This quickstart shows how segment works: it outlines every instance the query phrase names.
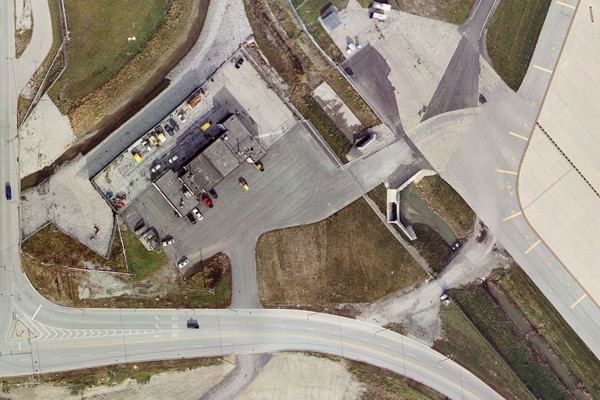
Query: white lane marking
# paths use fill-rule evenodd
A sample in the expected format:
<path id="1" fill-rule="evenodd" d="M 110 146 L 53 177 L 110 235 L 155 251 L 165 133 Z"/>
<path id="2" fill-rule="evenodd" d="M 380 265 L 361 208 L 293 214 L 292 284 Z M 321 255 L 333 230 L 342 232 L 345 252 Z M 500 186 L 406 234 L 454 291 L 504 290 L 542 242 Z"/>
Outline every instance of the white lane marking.
<path id="1" fill-rule="evenodd" d="M 416 359 L 418 357 L 416 355 L 409 353 L 409 356 Z"/>
<path id="2" fill-rule="evenodd" d="M 85 357 L 90 356 L 92 355 L 87 353 L 85 354 L 80 354 L 81 357 Z"/>
<path id="3" fill-rule="evenodd" d="M 382 344 L 382 346 L 386 348 L 390 348 L 391 347 L 385 344 Z"/>
<path id="4" fill-rule="evenodd" d="M 62 357 L 60 356 L 55 356 L 51 357 L 53 359 L 57 359 Z"/>
<path id="5" fill-rule="evenodd" d="M 222 346 L 229 345 L 231 344 L 229 342 L 225 342 L 221 344 L 224 345 Z"/>
<path id="6" fill-rule="evenodd" d="M 144 349 L 140 349 L 135 351 L 139 352 L 145 352 L 148 350 Z M 167 349 L 169 348 L 164 348 Z"/>
<path id="7" fill-rule="evenodd" d="M 170 350 L 174 349 L 174 347 L 168 346 L 163 348 L 166 350 Z"/>
<path id="8" fill-rule="evenodd" d="M 365 338 L 361 338 L 361 340 L 364 342 L 368 342 L 366 343 L 371 342 L 369 340 Z"/>
<path id="9" fill-rule="evenodd" d="M 113 352 L 109 352 L 109 354 L 119 354 L 119 352 L 117 351 L 111 351 Z"/>
<path id="10" fill-rule="evenodd" d="M 200 348 L 205 346 L 203 345 L 195 345 L 192 347 L 196 348 Z"/>
<path id="11" fill-rule="evenodd" d="M 31 319 L 33 321 L 37 315 L 40 310 L 42 306 L 41 304 L 40 304 L 36 311 Z"/>
<path id="12" fill-rule="evenodd" d="M 310 327 L 305 328 L 308 330 L 314 330 L 314 328 Z"/>

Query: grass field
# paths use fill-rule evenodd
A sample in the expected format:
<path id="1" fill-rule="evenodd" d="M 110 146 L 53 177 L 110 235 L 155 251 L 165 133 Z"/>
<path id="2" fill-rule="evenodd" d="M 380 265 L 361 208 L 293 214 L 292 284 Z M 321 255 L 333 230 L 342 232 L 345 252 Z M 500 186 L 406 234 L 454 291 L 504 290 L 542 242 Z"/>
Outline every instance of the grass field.
<path id="1" fill-rule="evenodd" d="M 194 358 L 158 361 L 144 362 L 135 363 L 136 369 L 133 364 L 122 364 L 76 370 L 58 373 L 40 374 L 40 384 L 49 383 L 70 388 L 72 396 L 82 394 L 84 389 L 101 385 L 112 386 L 123 382 L 127 379 L 131 379 L 141 384 L 148 382 L 153 375 L 165 372 L 175 372 L 221 364 L 222 358 L 212 357 Z M 31 381 L 31 377 L 19 377 L 15 378 L 3 378 L 0 384 L 3 393 L 10 393 L 10 388 L 18 384 L 24 384 Z"/>
<path id="2" fill-rule="evenodd" d="M 152 286 L 155 280 L 162 280 L 161 295 L 157 297 L 144 290 L 137 294 L 123 295 L 96 299 L 79 297 L 79 288 L 88 286 L 89 274 L 62 267 L 85 268 L 84 262 L 95 265 L 97 269 L 117 271 L 126 271 L 121 242 L 118 237 L 114 241 L 109 258 L 105 259 L 84 245 L 64 234 L 53 225 L 48 225 L 23 243 L 22 247 L 25 254 L 21 259 L 28 277 L 38 292 L 51 301 L 62 305 L 88 307 L 110 307 L 173 308 L 200 307 L 204 308 L 225 307 L 229 305 L 231 300 L 231 269 L 229 257 L 221 253 L 203 261 L 198 273 L 187 280 L 181 279 L 177 282 L 162 282 L 163 277 L 154 277 L 158 271 L 164 272 L 164 268 L 172 268 L 162 250 L 148 252 L 129 229 L 122 232 L 130 271 L 136 275 L 130 277 L 124 276 L 122 280 L 129 283 L 132 292 L 141 286 Z M 213 294 L 207 289 L 213 289 Z"/>
<path id="3" fill-rule="evenodd" d="M 348 107 L 361 123 L 364 127 L 368 128 L 379 125 L 382 123 L 371 107 L 366 102 L 348 82 L 339 70 L 335 70 L 332 77 L 331 77 L 326 81 Z"/>
<path id="4" fill-rule="evenodd" d="M 487 50 L 495 70 L 509 87 L 517 91 L 527 71 L 532 56 L 550 4 L 551 0 L 502 0 L 490 20 L 487 36 Z"/>
<path id="5" fill-rule="evenodd" d="M 68 99 L 60 102 L 75 104 L 87 94 L 92 92 L 105 84 L 109 80 L 144 48 L 163 23 L 165 16 L 171 5 L 171 0 L 137 0 L 125 2 L 110 0 L 96 0 L 92 6 L 88 1 L 64 0 L 67 15 L 71 40 L 68 41 L 67 50 L 69 65 L 53 91 L 61 99 Z M 134 37 L 136 40 L 127 40 Z"/>
<path id="6" fill-rule="evenodd" d="M 426 17 L 448 22 L 457 25 L 462 25 L 466 22 L 475 3 L 475 0 L 426 0 L 422 1 L 406 0 L 398 0 L 398 5 L 402 11 Z"/>
<path id="7" fill-rule="evenodd" d="M 416 186 L 420 191 L 422 196 L 427 202 L 432 210 L 433 210 L 447 223 L 459 239 L 465 238 L 473 229 L 475 221 L 475 213 L 454 189 L 438 175 L 424 177 Z"/>
<path id="8" fill-rule="evenodd" d="M 523 384 L 514 374 L 511 369 L 479 332 L 469 321 L 455 304 L 452 303 L 446 307 L 442 307 L 440 315 L 442 334 L 442 339 L 435 342 L 433 348 L 458 363 L 481 379 L 506 399 L 536 399 L 529 392 Z"/>
<path id="9" fill-rule="evenodd" d="M 374 188 L 367 194 L 369 198 L 375 202 L 379 209 L 385 215 L 387 211 L 387 189 L 383 183 Z"/>
<path id="10" fill-rule="evenodd" d="M 348 139 L 335 123 L 312 96 L 306 95 L 300 100 L 293 103 L 298 110 L 304 117 L 310 121 L 340 159 L 344 163 L 348 162 L 346 155 L 352 147 L 352 143 Z"/>
<path id="11" fill-rule="evenodd" d="M 126 102 L 142 87 L 158 85 L 162 77 L 156 82 L 149 80 L 167 61 L 186 39 L 194 20 L 198 19 L 203 23 L 209 0 L 197 2 L 190 0 L 131 0 L 125 3 L 113 0 L 101 0 L 92 4 L 75 0 L 65 0 L 71 38 L 67 47 L 68 67 L 57 83 L 49 92 L 50 96 L 62 112 L 70 117 L 76 136 L 81 137 L 99 122 L 105 114 L 115 112 L 117 105 Z M 133 37 L 137 40 L 127 40 Z"/>
<path id="12" fill-rule="evenodd" d="M 450 290 L 451 296 L 488 341 L 492 344 L 498 353 L 503 357 L 526 387 L 538 398 L 547 400 L 572 399 L 571 395 L 557 379 L 547 365 L 537 355 L 517 329 L 481 285 L 472 285 L 463 288 Z"/>
<path id="13" fill-rule="evenodd" d="M 134 233 L 130 230 L 123 231 L 123 241 L 125 245 L 127 260 L 130 272 L 134 274 L 131 279 L 135 281 L 139 281 L 148 277 L 162 266 L 168 263 L 167 259 L 160 246 L 156 251 L 148 251 L 136 237 Z"/>
<path id="14" fill-rule="evenodd" d="M 428 226 L 423 224 L 413 224 L 413 228 L 417 238 L 416 240 L 410 242 L 410 244 L 416 248 L 419 253 L 427 262 L 434 276 L 439 275 L 448 263 L 451 255 L 451 251 L 449 247 L 442 237 L 434 230 Z"/>
<path id="15" fill-rule="evenodd" d="M 521 268 L 515 268 L 500 280 L 503 289 L 520 309 L 533 326 L 538 329 L 544 339 L 561 358 L 565 364 L 583 384 L 593 398 L 600 398 L 600 381 L 598 375 L 600 371 L 600 362 L 539 290 Z"/>
<path id="16" fill-rule="evenodd" d="M 60 231 L 57 227 L 52 224 L 48 224 L 22 244 L 22 249 L 24 253 L 30 255 L 40 262 L 54 266 L 58 265 L 75 268 L 85 268 L 84 262 L 91 263 L 97 266 L 98 269 L 126 272 L 126 269 L 120 240 L 114 240 L 109 259 L 104 258 L 80 242 L 73 239 Z"/>
<path id="17" fill-rule="evenodd" d="M 332 216 L 318 223 L 269 232 L 259 238 L 256 252 L 259 295 L 263 306 L 307 306 L 319 309 L 335 306 L 340 303 L 352 303 L 374 301 L 388 294 L 407 287 L 424 279 L 425 273 L 378 219 L 364 199 L 361 198 Z"/>

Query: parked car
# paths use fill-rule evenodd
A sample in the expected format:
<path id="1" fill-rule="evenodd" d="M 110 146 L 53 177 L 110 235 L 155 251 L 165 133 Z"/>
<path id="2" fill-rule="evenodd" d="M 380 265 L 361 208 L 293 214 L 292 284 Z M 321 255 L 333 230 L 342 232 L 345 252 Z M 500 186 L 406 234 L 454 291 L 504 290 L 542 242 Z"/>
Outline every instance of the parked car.
<path id="1" fill-rule="evenodd" d="M 9 183 L 6 183 L 5 188 L 6 196 L 7 200 L 11 200 L 12 198 L 12 192 L 11 187 Z"/>
<path id="2" fill-rule="evenodd" d="M 175 136 L 173 135 L 175 134 L 173 129 L 169 124 L 165 124 L 164 129 L 165 127 L 166 132 L 171 136 Z"/>
<path id="3" fill-rule="evenodd" d="M 214 188 L 209 190 L 209 194 L 214 198 L 217 199 L 218 197 L 217 193 Z"/>
<path id="4" fill-rule="evenodd" d="M 243 57 L 242 59 L 241 57 L 235 64 L 235 68 L 238 69 L 240 68 L 244 61 Z"/>
<path id="5" fill-rule="evenodd" d="M 246 180 L 242 177 L 239 178 L 239 183 L 242 188 L 244 191 L 248 191 L 249 189 L 249 187 Z"/>
<path id="6" fill-rule="evenodd" d="M 177 160 L 178 160 L 179 157 L 176 155 L 175 155 L 171 158 L 169 158 L 168 162 L 171 163 L 172 163 Z"/>
<path id="7" fill-rule="evenodd" d="M 195 216 L 191 213 L 188 213 L 187 216 L 188 220 L 193 224 L 196 224 L 196 220 Z"/>
<path id="8" fill-rule="evenodd" d="M 258 161 L 254 163 L 255 167 L 261 172 L 265 171 L 264 170 L 264 168 L 261 162 L 259 161 Z"/>
<path id="9" fill-rule="evenodd" d="M 185 120 L 185 116 L 183 112 L 181 112 L 177 113 L 177 115 L 178 117 L 182 123 L 185 123 L 186 119 Z"/>
<path id="10" fill-rule="evenodd" d="M 175 120 L 173 118 L 169 118 L 168 122 L 169 122 L 173 129 L 177 132 L 179 131 L 179 126 Z"/>
<path id="11" fill-rule="evenodd" d="M 142 143 L 145 149 L 149 152 L 151 152 L 154 148 L 151 146 L 150 145 L 148 141 L 146 140 L 145 139 Z"/>
<path id="12" fill-rule="evenodd" d="M 199 329 L 199 324 L 197 320 L 191 319 L 187 321 L 187 328 L 192 329 Z"/>
<path id="13" fill-rule="evenodd" d="M 203 217 L 199 210 L 196 208 L 195 207 L 192 211 L 192 212 L 196 218 L 200 221 L 204 218 Z"/>
<path id="14" fill-rule="evenodd" d="M 171 239 L 166 239 L 162 241 L 162 246 L 165 247 L 166 247 L 174 243 L 174 238 L 169 238 Z"/>
<path id="15" fill-rule="evenodd" d="M 178 267 L 181 269 L 188 265 L 189 264 L 189 260 L 186 258 L 185 258 L 179 262 Z"/>
<path id="16" fill-rule="evenodd" d="M 213 208 L 214 206 L 212 202 L 212 201 L 209 196 L 205 194 L 205 195 L 202 196 L 202 199 L 206 206 L 210 207 L 208 208 Z"/>

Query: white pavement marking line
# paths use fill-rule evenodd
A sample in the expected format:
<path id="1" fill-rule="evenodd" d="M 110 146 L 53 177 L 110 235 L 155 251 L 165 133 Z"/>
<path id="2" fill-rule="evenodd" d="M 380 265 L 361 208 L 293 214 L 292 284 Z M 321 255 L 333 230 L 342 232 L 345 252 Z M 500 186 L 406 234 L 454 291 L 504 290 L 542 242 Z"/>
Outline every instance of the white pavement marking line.
<path id="1" fill-rule="evenodd" d="M 556 1 L 557 4 L 573 9 L 576 9 L 576 7 L 572 5 L 565 3 L 564 3 L 560 1 Z"/>
<path id="2" fill-rule="evenodd" d="M 527 254 L 541 242 L 541 239 L 536 242 L 530 247 L 525 251 L 525 254 Z"/>
<path id="3" fill-rule="evenodd" d="M 37 315 L 40 310 L 42 306 L 41 303 L 32 317 L 31 320 L 33 321 Z"/>
<path id="4" fill-rule="evenodd" d="M 576 302 L 572 304 L 570 308 L 572 309 L 580 302 L 585 298 L 587 297 L 587 293 L 586 293 L 580 297 Z"/>
<path id="5" fill-rule="evenodd" d="M 553 71 L 536 65 L 532 64 L 532 67 L 545 72 L 552 74 L 553 72 Z"/>
<path id="6" fill-rule="evenodd" d="M 509 134 L 513 136 L 521 139 L 525 141 L 528 141 L 528 138 L 524 136 L 517 134 L 511 131 L 509 131 Z"/>
<path id="7" fill-rule="evenodd" d="M 380 344 L 382 345 L 382 347 L 389 348 L 391 347 L 385 344 Z"/>

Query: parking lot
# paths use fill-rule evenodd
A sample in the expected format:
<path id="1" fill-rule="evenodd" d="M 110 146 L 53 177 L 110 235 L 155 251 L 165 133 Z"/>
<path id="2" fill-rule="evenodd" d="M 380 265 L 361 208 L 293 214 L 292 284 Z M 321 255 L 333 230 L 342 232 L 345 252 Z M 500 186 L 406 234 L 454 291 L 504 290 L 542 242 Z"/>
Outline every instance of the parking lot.
<path id="1" fill-rule="evenodd" d="M 347 173 L 330 162 L 323 150 L 303 125 L 299 122 L 272 146 L 263 158 L 264 172 L 260 172 L 252 163 L 243 163 L 215 187 L 218 197 L 213 200 L 215 207 L 211 209 L 201 203 L 199 208 L 204 218 L 193 225 L 185 218 L 179 218 L 171 211 L 165 199 L 153 188 L 149 189 L 121 214 L 130 227 L 143 218 L 148 226 L 155 226 L 160 237 L 173 237 L 176 243 L 164 248 L 170 259 L 177 263 L 187 257 L 190 263 L 183 272 L 195 263 L 220 251 L 228 251 L 232 244 L 250 242 L 254 243 L 260 233 L 274 229 L 319 221 L 357 198 L 362 192 Z M 247 181 L 250 190 L 244 191 L 238 182 L 241 176 Z M 233 263 L 234 273 L 245 266 Z M 253 262 L 254 253 L 245 255 Z"/>

